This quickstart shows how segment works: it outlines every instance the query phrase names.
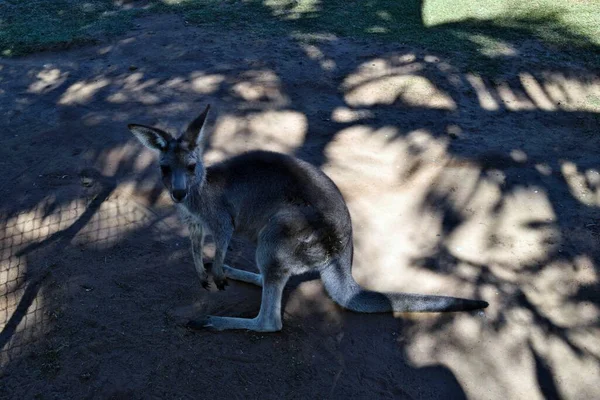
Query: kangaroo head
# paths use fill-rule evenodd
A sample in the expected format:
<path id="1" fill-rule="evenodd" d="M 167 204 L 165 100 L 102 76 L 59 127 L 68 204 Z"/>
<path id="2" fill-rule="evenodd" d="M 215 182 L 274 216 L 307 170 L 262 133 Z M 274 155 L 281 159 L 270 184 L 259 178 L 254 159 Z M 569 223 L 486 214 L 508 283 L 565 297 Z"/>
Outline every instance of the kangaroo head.
<path id="1" fill-rule="evenodd" d="M 194 183 L 203 181 L 205 173 L 201 155 L 198 148 L 203 136 L 203 128 L 211 105 L 207 105 L 206 109 L 195 119 L 191 122 L 185 131 L 176 138 L 164 131 L 154 127 L 136 124 L 129 124 L 128 128 L 145 146 L 159 153 L 159 162 L 163 183 L 168 190 L 173 200 L 178 203 L 184 200 L 188 194 L 190 188 Z"/>

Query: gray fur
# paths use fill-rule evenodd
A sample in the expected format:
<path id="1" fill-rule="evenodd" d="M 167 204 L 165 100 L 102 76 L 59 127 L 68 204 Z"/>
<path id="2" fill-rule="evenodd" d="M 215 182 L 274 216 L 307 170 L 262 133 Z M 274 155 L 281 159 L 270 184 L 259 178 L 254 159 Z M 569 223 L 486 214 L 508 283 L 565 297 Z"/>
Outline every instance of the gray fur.
<path id="1" fill-rule="evenodd" d="M 249 152 L 205 168 L 198 150 L 209 107 L 178 138 L 165 139 L 162 131 L 140 125 L 128 125 L 133 133 L 147 146 L 159 151 L 163 180 L 189 227 L 194 263 L 203 287 L 209 288 L 208 274 L 202 259 L 202 247 L 205 234 L 210 233 L 214 239 L 217 251 L 209 270 L 217 287 L 223 291 L 227 283 L 226 277 L 262 286 L 263 293 L 260 311 L 255 319 L 210 316 L 190 323 L 193 328 L 211 327 L 218 330 L 239 329 L 267 332 L 281 330 L 281 303 L 282 291 L 290 276 L 318 270 L 325 286 L 332 299 L 345 308 L 359 312 L 414 312 L 463 311 L 488 307 L 485 301 L 402 293 L 380 293 L 362 289 L 353 278 L 351 272 L 353 252 L 351 219 L 343 197 L 333 181 L 317 168 L 301 160 L 279 153 L 260 151 Z M 256 261 L 260 274 L 239 270 L 223 264 L 229 243 L 234 233 L 256 242 Z"/>

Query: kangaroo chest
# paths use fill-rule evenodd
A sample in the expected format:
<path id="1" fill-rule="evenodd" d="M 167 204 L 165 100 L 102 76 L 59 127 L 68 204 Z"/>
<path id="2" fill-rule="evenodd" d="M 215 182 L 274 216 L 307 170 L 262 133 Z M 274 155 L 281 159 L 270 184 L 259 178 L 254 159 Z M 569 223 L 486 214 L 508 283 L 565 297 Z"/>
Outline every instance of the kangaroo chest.
<path id="1" fill-rule="evenodd" d="M 206 218 L 201 213 L 195 212 L 190 211 L 185 205 L 177 204 L 177 209 L 180 219 L 182 222 L 189 226 L 201 225 L 206 234 L 212 234 L 212 230 Z"/>

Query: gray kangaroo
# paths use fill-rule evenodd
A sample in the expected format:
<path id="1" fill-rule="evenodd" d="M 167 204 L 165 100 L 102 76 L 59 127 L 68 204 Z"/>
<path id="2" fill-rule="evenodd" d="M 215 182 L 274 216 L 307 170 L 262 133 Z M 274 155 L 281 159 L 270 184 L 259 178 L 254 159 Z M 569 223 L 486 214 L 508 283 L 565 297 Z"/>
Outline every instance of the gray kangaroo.
<path id="1" fill-rule="evenodd" d="M 263 332 L 273 332 L 282 330 L 281 306 L 283 290 L 290 276 L 318 270 L 328 293 L 334 301 L 349 310 L 366 313 L 389 312 L 429 312 L 474 310 L 488 307 L 488 302 L 450 297 L 400 293 L 383 293 L 366 290 L 359 286 L 352 276 L 353 240 L 350 214 L 341 193 L 332 180 L 316 167 L 299 159 L 279 153 L 263 151 L 251 151 L 207 167 L 203 164 L 200 146 L 210 104 L 200 115 L 190 123 L 185 132 L 176 138 L 157 128 L 136 124 L 128 125 L 129 130 L 146 146 L 158 152 L 162 179 L 189 227 L 194 264 L 203 287 L 209 289 L 207 269 L 211 272 L 216 286 L 222 291 L 227 284 L 226 277 L 263 287 L 259 315 L 253 319 L 212 316 L 190 321 L 187 326 L 194 329 L 211 328 L 218 330 L 241 329 Z M 230 239 L 234 233 L 252 240 L 256 245 L 256 261 L 260 274 L 240 270 L 223 264 Z M 203 241 L 206 233 L 212 234 L 216 247 L 214 261 L 205 267 L 202 257 Z"/>

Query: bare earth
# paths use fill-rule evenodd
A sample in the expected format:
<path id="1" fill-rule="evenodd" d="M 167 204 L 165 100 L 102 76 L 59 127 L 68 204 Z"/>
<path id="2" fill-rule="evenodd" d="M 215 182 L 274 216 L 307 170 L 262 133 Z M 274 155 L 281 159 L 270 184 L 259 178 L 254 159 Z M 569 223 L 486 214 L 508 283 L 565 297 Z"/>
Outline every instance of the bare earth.
<path id="1" fill-rule="evenodd" d="M 0 61 L 0 103 L 2 134 L 0 193 L 0 399 L 109 398 L 235 398 L 556 399 L 600 398 L 599 268 L 600 264 L 600 175 L 599 170 L 600 74 L 573 63 L 541 62 L 535 70 L 515 58 L 494 79 L 418 49 L 328 37 L 267 39 L 238 32 L 215 32 L 186 26 L 177 16 L 142 19 L 138 28 L 124 37 L 96 46 Z M 272 149 L 294 154 L 323 168 L 337 182 L 348 202 L 355 227 L 355 278 L 368 288 L 483 298 L 491 304 L 485 312 L 441 315 L 361 315 L 342 310 L 327 297 L 319 280 L 298 278 L 286 289 L 283 331 L 277 334 L 192 332 L 180 326 L 185 318 L 206 313 L 252 317 L 259 311 L 260 289 L 232 281 L 225 292 L 205 292 L 196 278 L 185 232 L 159 182 L 154 156 L 135 142 L 125 124 L 138 121 L 178 130 L 209 102 L 213 105 L 206 159 L 209 163 L 252 148 Z M 229 263 L 253 269 L 252 249 L 237 240 L 232 246 Z M 515 52 L 528 54 L 528 42 Z"/>

